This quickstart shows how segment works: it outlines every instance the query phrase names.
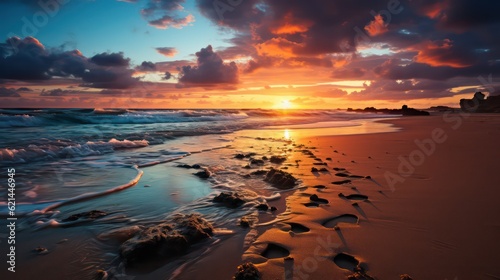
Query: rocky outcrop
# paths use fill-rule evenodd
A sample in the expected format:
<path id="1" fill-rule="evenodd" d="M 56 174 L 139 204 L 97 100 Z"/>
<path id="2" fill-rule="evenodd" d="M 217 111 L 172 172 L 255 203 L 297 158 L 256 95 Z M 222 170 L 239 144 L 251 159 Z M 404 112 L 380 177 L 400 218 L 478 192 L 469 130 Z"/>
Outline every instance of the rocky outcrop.
<path id="1" fill-rule="evenodd" d="M 281 189 L 288 189 L 292 188 L 296 185 L 297 179 L 291 175 L 291 174 L 284 171 L 272 168 L 271 168 L 269 172 L 266 175 L 265 181 L 270 183 L 275 187 Z"/>
<path id="2" fill-rule="evenodd" d="M 369 113 L 393 114 L 407 116 L 426 116 L 430 115 L 430 113 L 425 111 L 418 110 L 413 108 L 409 108 L 407 105 L 403 105 L 401 109 L 389 109 L 385 108 L 383 109 L 379 109 L 372 107 L 368 107 L 364 109 L 356 109 L 348 108 L 347 110 L 348 112 Z"/>
<path id="3" fill-rule="evenodd" d="M 198 214 L 193 214 L 187 215 L 179 214 L 170 220 L 172 221 L 149 227 L 139 232 L 135 236 L 123 243 L 120 247 L 120 256 L 128 266 L 141 261 L 157 257 L 168 257 L 180 255 L 186 252 L 191 245 L 209 237 L 213 234 L 214 229 L 211 223 L 204 219 Z"/>
<path id="4" fill-rule="evenodd" d="M 241 199 L 237 193 L 233 193 L 231 192 L 226 193 L 222 192 L 218 196 L 214 197 L 213 202 L 222 204 L 227 207 L 230 208 L 236 208 L 240 206 L 245 203 L 245 201 Z"/>
<path id="5" fill-rule="evenodd" d="M 249 262 L 246 263 L 239 266 L 238 265 L 237 271 L 233 278 L 235 280 L 257 280 L 261 279 L 261 275 L 257 268 L 253 263 Z"/>
<path id="6" fill-rule="evenodd" d="M 486 99 L 484 94 L 480 92 L 476 92 L 472 99 L 461 99 L 460 104 L 461 110 L 471 113 L 500 113 L 500 95 L 494 96 L 490 96 Z"/>

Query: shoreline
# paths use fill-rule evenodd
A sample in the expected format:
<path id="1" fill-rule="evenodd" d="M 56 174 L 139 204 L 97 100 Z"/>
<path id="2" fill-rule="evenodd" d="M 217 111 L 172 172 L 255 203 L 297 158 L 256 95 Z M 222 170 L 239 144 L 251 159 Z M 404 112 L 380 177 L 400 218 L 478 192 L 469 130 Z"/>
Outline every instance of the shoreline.
<path id="1" fill-rule="evenodd" d="M 195 139 L 230 140 L 234 144 L 221 149 L 209 149 L 172 162 L 144 168 L 145 174 L 136 187 L 117 192 L 112 199 L 103 196 L 93 202 L 78 203 L 61 207 L 62 215 L 55 212 L 54 219 L 94 208 L 113 212 L 109 219 L 91 221 L 82 226 L 75 225 L 64 229 L 53 228 L 37 232 L 23 231 L 17 238 L 23 241 L 19 262 L 30 264 L 34 271 L 22 273 L 28 275 L 45 266 L 55 268 L 55 262 L 70 255 L 81 257 L 87 253 L 86 245 L 94 248 L 93 259 L 99 259 L 99 252 L 117 258 L 116 245 L 104 243 L 96 237 L 118 226 L 155 224 L 155 220 L 165 215 L 165 199 L 176 201 L 186 192 L 185 187 L 200 189 L 191 191 L 200 208 L 192 209 L 182 206 L 183 211 L 201 210 L 215 225 L 220 233 L 205 243 L 195 246 L 204 257 L 195 256 L 195 251 L 176 259 L 176 263 L 191 256 L 196 257 L 189 265 L 174 271 L 167 261 L 154 261 L 155 269 L 146 268 L 117 271 L 144 279 L 154 279 L 180 272 L 174 279 L 203 279 L 209 274 L 218 279 L 226 279 L 235 274 L 237 265 L 251 260 L 262 273 L 262 279 L 345 279 L 350 275 L 378 279 L 396 279 L 406 273 L 417 279 L 452 279 L 456 277 L 468 279 L 495 279 L 500 273 L 495 267 L 496 253 L 500 248 L 493 243 L 500 230 L 500 223 L 495 214 L 500 211 L 494 200 L 499 193 L 494 188 L 495 162 L 500 155 L 495 145 L 500 136 L 500 117 L 490 118 L 484 115 L 465 117 L 455 114 L 447 116 L 411 117 L 376 120 L 394 132 L 380 133 L 350 134 L 350 127 L 333 128 L 327 133 L 339 135 L 318 135 L 328 129 L 305 129 L 275 130 L 264 129 L 238 132 L 221 137 L 203 136 Z M 302 181 L 297 189 L 283 193 L 280 199 L 264 200 L 280 190 L 265 184 L 262 176 L 250 176 L 250 172 L 271 167 L 288 172 Z M 244 192 L 248 189 L 257 194 L 257 199 L 251 198 L 243 209 L 231 210 L 214 207 L 213 196 L 220 192 Z M 234 223 L 251 212 L 262 201 L 279 209 L 275 212 L 258 211 L 259 225 L 245 229 Z M 216 175 L 206 181 L 192 175 L 197 171 L 176 167 L 180 164 L 193 165 L 200 163 L 205 165 Z M 398 169 L 402 158 L 409 162 L 421 152 L 425 161 L 404 177 Z M 263 164 L 247 166 L 253 159 L 272 155 L 283 155 L 287 159 L 279 165 L 264 159 Z M 144 208 L 139 205 L 114 208 L 114 201 L 126 205 L 135 200 L 151 204 L 164 208 Z M 42 256 L 36 256 L 25 253 L 39 245 L 48 246 L 50 254 Z M 75 278 L 79 266 L 73 265 L 57 269 Z M 194 138 L 184 138 L 176 141 L 189 148 Z M 473 268 L 455 268 L 465 258 Z M 250 158 L 238 159 L 236 153 L 257 153 Z M 432 154 L 425 150 L 431 140 L 435 142 Z M 477 155 L 477 141 L 481 141 L 483 155 Z M 165 174 L 175 175 L 175 182 L 165 181 Z M 394 185 L 390 186 L 386 174 L 392 174 Z M 477 178 L 468 176 L 471 169 L 478 173 Z M 470 258 L 478 253 L 485 257 L 479 260 Z M 415 140 L 426 143 L 423 151 Z M 58 244 L 61 238 L 70 238 L 67 243 Z M 85 276 L 96 272 L 86 267 Z M 219 215 L 228 215 L 226 220 L 215 219 Z M 105 261 L 96 268 L 107 269 Z M 248 249 L 244 245 L 255 238 Z M 435 134 L 435 129 L 442 129 L 442 133 Z M 75 253 L 68 249 L 77 246 Z M 372 120 L 361 120 L 374 125 Z M 148 220 L 141 222 L 139 217 L 144 217 Z M 486 165 L 482 171 L 476 167 Z M 163 184 L 169 189 L 160 190 Z M 477 189 L 477 183 L 485 189 Z M 469 206 L 461 210 L 461 204 Z M 319 172 L 310 172 L 315 167 Z M 111 266 L 116 276 L 116 267 Z"/>

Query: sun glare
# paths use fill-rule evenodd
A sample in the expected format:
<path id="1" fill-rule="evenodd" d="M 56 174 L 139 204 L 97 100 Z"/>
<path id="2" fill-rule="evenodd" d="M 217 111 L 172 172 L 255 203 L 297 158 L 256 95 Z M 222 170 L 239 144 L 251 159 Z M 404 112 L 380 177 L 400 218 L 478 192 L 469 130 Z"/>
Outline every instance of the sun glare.
<path id="1" fill-rule="evenodd" d="M 288 100 L 283 100 L 282 102 L 281 100 L 280 108 L 283 109 L 290 109 L 292 106 L 291 102 Z"/>

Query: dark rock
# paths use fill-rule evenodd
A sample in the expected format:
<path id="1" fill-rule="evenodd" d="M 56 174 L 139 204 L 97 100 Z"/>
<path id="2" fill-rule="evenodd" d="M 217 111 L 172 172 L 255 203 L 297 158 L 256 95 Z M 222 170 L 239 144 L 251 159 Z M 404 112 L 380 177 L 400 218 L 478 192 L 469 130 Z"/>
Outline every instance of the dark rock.
<path id="1" fill-rule="evenodd" d="M 319 171 L 320 172 L 329 172 L 328 169 L 323 167 L 324 168 L 320 168 Z"/>
<path id="2" fill-rule="evenodd" d="M 82 218 L 86 219 L 90 219 L 94 220 L 101 217 L 108 215 L 107 213 L 99 210 L 91 210 L 93 211 L 79 213 L 77 214 L 72 215 L 67 218 L 62 220 L 62 222 L 75 221 Z"/>
<path id="3" fill-rule="evenodd" d="M 247 218 L 249 217 L 242 217 L 240 220 L 240 226 L 246 228 L 250 227 L 252 223 L 251 223 L 250 219 Z"/>
<path id="4" fill-rule="evenodd" d="M 271 163 L 280 164 L 284 162 L 287 158 L 283 156 L 271 156 L 270 161 Z"/>
<path id="5" fill-rule="evenodd" d="M 333 167 L 333 170 L 338 171 L 346 171 L 346 169 L 344 168 L 335 167 L 334 169 Z"/>
<path id="6" fill-rule="evenodd" d="M 189 169 L 193 167 L 192 166 L 187 164 L 180 164 L 176 166 L 176 167 Z"/>
<path id="7" fill-rule="evenodd" d="M 314 162 L 313 165 L 327 165 L 327 163 L 323 162 Z"/>
<path id="8" fill-rule="evenodd" d="M 233 278 L 235 280 L 259 280 L 261 279 L 261 275 L 260 273 L 254 264 L 250 262 L 248 262 L 239 266 L 238 265 L 237 271 Z"/>
<path id="9" fill-rule="evenodd" d="M 34 251 L 35 252 L 39 254 L 39 255 L 43 255 L 48 253 L 49 252 L 47 248 L 39 246 L 40 247 L 35 248 Z"/>
<path id="10" fill-rule="evenodd" d="M 264 175 L 268 173 L 268 171 L 266 170 L 257 170 L 250 173 L 252 175 Z"/>
<path id="11" fill-rule="evenodd" d="M 485 100 L 485 95 L 480 92 L 476 92 L 472 99 L 461 99 L 460 104 L 461 110 L 471 113 L 500 113 L 500 95 L 490 95 Z"/>
<path id="12" fill-rule="evenodd" d="M 274 186 L 280 189 L 288 189 L 292 188 L 296 185 L 297 179 L 291 175 L 291 174 L 284 171 L 271 168 L 271 169 L 266 175 L 265 181 L 270 183 Z"/>
<path id="13" fill-rule="evenodd" d="M 191 245 L 209 237 L 213 234 L 213 226 L 198 214 L 184 215 L 180 214 L 172 219 L 171 223 L 164 223 L 147 228 L 137 234 L 132 238 L 123 243 L 120 247 L 120 255 L 124 260 L 126 265 L 130 265 L 145 260 L 160 257 L 167 257 L 176 256 L 185 253 Z"/>
<path id="14" fill-rule="evenodd" d="M 108 273 L 104 270 L 100 269 L 96 271 L 96 274 L 95 279 L 98 280 L 103 280 L 108 279 Z"/>
<path id="15" fill-rule="evenodd" d="M 236 208 L 240 206 L 245 203 L 245 201 L 241 199 L 237 193 L 233 193 L 231 192 L 227 193 L 221 192 L 218 196 L 214 197 L 213 202 L 220 203 L 229 208 Z"/>
<path id="16" fill-rule="evenodd" d="M 275 212 L 273 211 L 277 211 L 277 207 L 273 206 L 271 206 L 270 209 L 270 211 Z"/>
<path id="17" fill-rule="evenodd" d="M 241 154 L 236 154 L 234 157 L 234 158 L 239 159 L 244 159 L 245 157 L 245 155 Z"/>
<path id="18" fill-rule="evenodd" d="M 430 114 L 429 112 L 418 110 L 417 109 L 409 108 L 405 105 L 404 104 L 401 110 L 403 116 L 429 116 Z"/>
<path id="19" fill-rule="evenodd" d="M 267 156 L 263 156 L 262 159 L 263 160 L 268 160 L 268 157 Z"/>
<path id="20" fill-rule="evenodd" d="M 350 175 L 345 173 L 340 172 L 335 174 L 335 175 L 339 177 L 350 177 Z"/>
<path id="21" fill-rule="evenodd" d="M 323 185 L 316 185 L 311 188 L 321 189 L 325 189 L 327 187 Z"/>
<path id="22" fill-rule="evenodd" d="M 372 179 L 371 176 L 366 176 L 365 179 Z"/>
<path id="23" fill-rule="evenodd" d="M 262 203 L 258 205 L 255 207 L 259 210 L 266 211 L 269 209 L 269 206 L 266 204 Z"/>
<path id="24" fill-rule="evenodd" d="M 260 166 L 265 164 L 265 162 L 263 160 L 259 159 L 253 159 L 249 162 L 253 165 L 260 165 Z"/>
<path id="25" fill-rule="evenodd" d="M 196 173 L 193 174 L 196 176 L 203 179 L 207 179 L 211 177 L 212 173 L 207 169 L 202 170 L 204 171 L 200 171 Z"/>
<path id="26" fill-rule="evenodd" d="M 331 161 L 332 159 L 333 158 L 327 157 L 326 160 Z"/>
<path id="27" fill-rule="evenodd" d="M 313 167 L 311 168 L 311 172 L 318 172 L 319 170 L 317 168 Z"/>
<path id="28" fill-rule="evenodd" d="M 198 164 L 195 164 L 191 166 L 193 169 L 199 169 L 202 167 Z"/>

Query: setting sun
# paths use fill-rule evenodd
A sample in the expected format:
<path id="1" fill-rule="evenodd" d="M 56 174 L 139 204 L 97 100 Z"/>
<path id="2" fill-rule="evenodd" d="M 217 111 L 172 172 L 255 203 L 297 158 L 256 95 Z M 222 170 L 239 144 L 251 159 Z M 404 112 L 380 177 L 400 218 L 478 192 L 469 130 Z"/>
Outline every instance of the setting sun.
<path id="1" fill-rule="evenodd" d="M 281 101 L 279 108 L 280 107 L 282 109 L 288 109 L 292 108 L 292 103 L 288 100 L 285 100 Z"/>

